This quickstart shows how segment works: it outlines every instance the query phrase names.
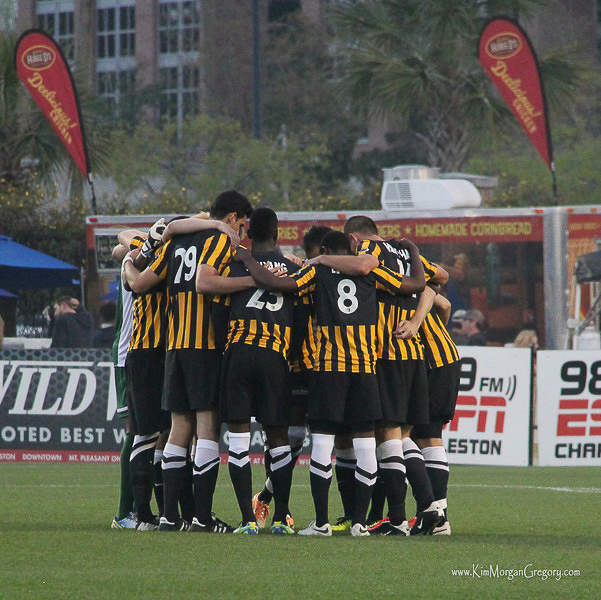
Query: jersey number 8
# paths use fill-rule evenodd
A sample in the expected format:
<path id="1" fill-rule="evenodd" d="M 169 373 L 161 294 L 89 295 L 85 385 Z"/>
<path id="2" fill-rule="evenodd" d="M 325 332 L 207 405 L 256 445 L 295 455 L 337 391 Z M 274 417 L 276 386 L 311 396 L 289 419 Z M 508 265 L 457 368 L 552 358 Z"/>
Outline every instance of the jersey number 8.
<path id="1" fill-rule="evenodd" d="M 350 314 L 354 312 L 358 309 L 359 303 L 356 294 L 357 290 L 355 282 L 349 279 L 342 279 L 337 285 L 338 299 L 337 303 L 340 311 L 345 314 Z"/>

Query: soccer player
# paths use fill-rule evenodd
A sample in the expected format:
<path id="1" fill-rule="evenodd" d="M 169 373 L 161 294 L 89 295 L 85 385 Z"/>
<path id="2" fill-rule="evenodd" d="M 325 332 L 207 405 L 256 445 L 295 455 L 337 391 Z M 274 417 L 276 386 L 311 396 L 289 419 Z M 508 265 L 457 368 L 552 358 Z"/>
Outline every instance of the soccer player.
<path id="1" fill-rule="evenodd" d="M 133 299 L 131 291 L 124 289 L 123 281 L 124 277 L 124 265 L 123 260 L 130 249 L 139 248 L 145 243 L 145 236 L 141 231 L 133 230 L 125 230 L 118 235 L 118 243 L 113 249 L 112 254 L 113 258 L 121 263 L 121 275 L 117 303 L 115 337 L 112 349 L 112 353 L 115 375 L 117 398 L 117 413 L 118 417 L 125 420 L 125 435 L 122 446 L 120 460 L 120 496 L 118 513 L 114 516 L 111 527 L 117 529 L 136 529 L 136 516 L 134 512 L 134 498 L 129 467 L 134 435 L 129 414 L 129 400 L 126 379 L 125 363 L 133 325 Z"/>
<path id="2" fill-rule="evenodd" d="M 446 328 L 451 310 L 451 305 L 448 299 L 428 287 L 423 291 L 425 317 L 417 311 L 413 318 L 410 328 L 400 327 L 404 335 L 409 335 L 419 327 L 420 337 L 424 343 L 427 367 L 429 408 L 430 418 L 428 425 L 420 424 L 413 427 L 411 437 L 422 452 L 434 497 L 444 511 L 445 522 L 433 528 L 432 535 L 450 535 L 451 531 L 447 511 L 447 495 L 449 475 L 449 465 L 442 438 L 442 428 L 453 418 L 457 399 L 460 373 L 460 358 L 458 350 Z"/>
<path id="3" fill-rule="evenodd" d="M 170 414 L 161 408 L 165 358 L 165 342 L 167 322 L 167 297 L 165 281 L 145 292 L 133 294 L 133 328 L 126 361 L 126 371 L 133 431 L 135 435 L 130 460 L 130 470 L 137 514 L 137 530 L 149 530 L 158 529 L 158 519 L 153 515 L 150 504 L 155 483 L 154 454 L 161 433 L 165 434 L 170 428 Z M 158 247 L 158 241 L 156 246 L 146 258 L 152 258 L 154 252 Z M 162 499 L 158 499 L 159 508 L 162 504 Z"/>
<path id="4" fill-rule="evenodd" d="M 314 327 L 313 308 L 310 294 L 299 299 L 302 304 L 296 306 L 296 324 L 293 330 L 289 355 L 290 371 L 290 425 L 288 429 L 288 435 L 294 466 L 301 453 L 307 432 L 306 420 L 308 396 L 316 353 L 316 344 Z M 265 444 L 265 465 L 267 478 L 263 490 L 253 496 L 253 509 L 258 526 L 263 528 L 270 511 L 269 505 L 273 497 L 273 488 L 270 476 L 271 470 L 271 462 L 268 444 Z M 319 256 L 322 238 L 332 229 L 326 226 L 312 225 L 303 235 L 303 249 L 307 260 Z M 290 527 L 294 527 L 294 520 L 289 513 L 285 520 Z"/>
<path id="5" fill-rule="evenodd" d="M 249 456 L 250 440 L 250 420 L 253 415 L 263 427 L 269 449 L 275 510 L 271 527 L 272 533 L 280 535 L 295 534 L 294 530 L 286 522 L 293 464 L 287 430 L 289 421 L 289 367 L 286 359 L 289 351 L 297 296 L 293 294 L 270 293 L 255 286 L 232 294 L 225 298 L 217 297 L 214 311 L 229 309 L 229 323 L 226 348 L 224 356 L 221 397 L 221 418 L 227 423 L 229 432 L 229 471 L 242 516 L 241 526 L 234 530 L 235 534 L 255 534 L 259 531 L 252 506 L 252 476 Z M 283 268 L 290 273 L 300 268 L 277 251 L 278 221 L 276 213 L 266 206 L 254 210 L 249 222 L 248 236 L 252 241 L 252 257 L 267 268 Z M 249 273 L 242 263 L 231 263 L 228 274 L 230 278 L 248 277 Z M 210 292 L 212 288 L 209 279 L 206 289 Z"/>
<path id="6" fill-rule="evenodd" d="M 351 532 L 352 536 L 366 536 L 365 517 L 377 468 L 375 453 L 374 424 L 381 417 L 375 368 L 377 349 L 376 321 L 377 317 L 376 286 L 389 289 L 396 294 L 402 285 L 414 292 L 422 290 L 424 285 L 423 272 L 404 278 L 378 268 L 378 260 L 371 256 L 351 256 L 349 238 L 341 232 L 332 231 L 323 238 L 321 254 L 291 276 L 276 277 L 248 257 L 243 257 L 244 262 L 258 284 L 267 289 L 284 292 L 313 293 L 318 329 L 318 342 L 316 371 L 309 397 L 309 418 L 313 439 L 310 470 L 311 488 L 317 518 L 299 535 L 332 536 L 332 531 L 328 516 L 328 495 L 332 472 L 331 457 L 336 433 L 351 432 L 357 462 L 355 473 L 355 504 Z M 417 248 L 409 242 L 410 254 L 418 256 Z"/>
<path id="7" fill-rule="evenodd" d="M 382 419 L 376 424 L 376 437 L 379 459 L 379 471 L 385 487 L 388 504 L 388 518 L 369 529 L 373 533 L 387 535 L 408 535 L 409 531 L 405 508 L 406 490 L 406 475 L 417 493 L 419 517 L 411 531 L 411 535 L 422 535 L 430 533 L 443 519 L 443 511 L 435 501 L 419 449 L 410 438 L 411 425 L 418 423 L 427 424 L 429 420 L 428 409 L 427 378 L 422 344 L 417 336 L 406 339 L 394 336 L 398 323 L 411 318 L 417 306 L 417 298 L 412 294 L 394 295 L 378 292 L 378 360 L 377 375 L 382 407 Z M 343 229 L 351 237 L 353 248 L 360 255 L 366 254 L 376 257 L 380 266 L 388 268 L 402 275 L 425 269 L 426 280 L 436 279 L 437 267 L 418 256 L 411 256 L 406 247 L 395 241 L 386 242 L 379 234 L 375 222 L 367 216 L 354 216 L 347 220 Z"/>
<path id="8" fill-rule="evenodd" d="M 126 265 L 128 280 L 133 290 L 139 292 L 149 289 L 166 278 L 169 300 L 169 305 L 163 408 L 170 411 L 172 423 L 168 440 L 163 451 L 164 516 L 160 520 L 159 531 L 175 531 L 188 529 L 188 523 L 179 516 L 178 501 L 185 473 L 186 456 L 195 432 L 197 437 L 194 465 L 194 494 L 195 512 L 190 531 L 229 532 L 233 529 L 212 515 L 212 506 L 219 465 L 219 422 L 217 416 L 218 388 L 222 353 L 216 348 L 214 331 L 210 313 L 210 298 L 205 295 L 204 285 L 207 279 L 217 277 L 218 292 L 228 294 L 254 285 L 251 278 L 227 278 L 221 276 L 231 257 L 232 247 L 230 237 L 222 230 L 240 232 L 253 210 L 247 198 L 235 190 L 229 190 L 218 195 L 209 210 L 212 221 L 198 220 L 198 226 L 210 228 L 175 236 L 166 244 L 153 263 L 140 274 L 130 262 Z"/>

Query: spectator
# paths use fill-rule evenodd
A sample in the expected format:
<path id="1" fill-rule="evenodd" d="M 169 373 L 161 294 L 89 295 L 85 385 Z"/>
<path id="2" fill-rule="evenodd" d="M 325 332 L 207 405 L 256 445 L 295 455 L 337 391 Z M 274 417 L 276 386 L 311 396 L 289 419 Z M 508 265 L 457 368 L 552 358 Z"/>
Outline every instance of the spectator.
<path id="1" fill-rule="evenodd" d="M 536 352 L 539 348 L 538 338 L 535 329 L 522 329 L 517 335 L 513 343 L 513 347 L 526 348 L 531 348 Z"/>
<path id="2" fill-rule="evenodd" d="M 467 310 L 470 306 L 469 260 L 465 253 L 460 253 L 453 256 L 453 265 L 440 264 L 449 274 L 449 280 L 446 286 L 447 296 L 454 310 L 462 309 Z"/>
<path id="3" fill-rule="evenodd" d="M 453 341 L 456 345 L 463 346 L 467 345 L 467 337 L 462 333 L 463 327 L 463 320 L 459 318 L 450 320 L 449 333 Z M 455 312 L 462 313 L 466 311 L 460 310 Z"/>
<path id="4" fill-rule="evenodd" d="M 108 301 L 100 306 L 99 312 L 101 321 L 99 326 L 94 333 L 93 342 L 93 346 L 99 348 L 99 347 L 112 348 L 114 342 L 116 329 L 115 327 L 116 313 L 116 303 L 113 301 Z"/>
<path id="5" fill-rule="evenodd" d="M 452 327 L 452 331 L 457 331 L 456 335 L 465 337 L 465 342 L 462 344 L 456 341 L 452 333 L 452 339 L 461 345 L 480 346 L 485 346 L 487 341 L 485 333 L 483 332 L 485 319 L 482 313 L 478 310 L 474 309 L 468 310 L 458 310 L 454 312 L 451 321 Z"/>
<path id="6" fill-rule="evenodd" d="M 77 299 L 67 296 L 63 296 L 56 300 L 54 304 L 54 319 L 52 329 L 52 337 L 51 348 L 74 348 L 91 347 L 93 338 L 93 322 L 90 313 L 82 307 Z"/>

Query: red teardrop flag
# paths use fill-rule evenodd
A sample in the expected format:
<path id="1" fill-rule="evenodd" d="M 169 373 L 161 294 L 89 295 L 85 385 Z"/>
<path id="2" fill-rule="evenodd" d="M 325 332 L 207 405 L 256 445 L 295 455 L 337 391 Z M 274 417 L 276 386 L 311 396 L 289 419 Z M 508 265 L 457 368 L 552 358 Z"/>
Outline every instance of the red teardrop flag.
<path id="1" fill-rule="evenodd" d="M 493 82 L 547 165 L 554 172 L 550 131 L 548 123 L 545 98 L 536 55 L 526 33 L 517 23 L 507 18 L 494 18 L 484 26 L 479 39 L 478 59 L 487 74 Z"/>
<path id="2" fill-rule="evenodd" d="M 19 37 L 15 49 L 15 66 L 18 75 L 70 154 L 78 168 L 89 181 L 90 166 L 75 85 L 69 66 L 60 48 L 53 38 L 41 30 L 32 29 L 25 32 Z"/>

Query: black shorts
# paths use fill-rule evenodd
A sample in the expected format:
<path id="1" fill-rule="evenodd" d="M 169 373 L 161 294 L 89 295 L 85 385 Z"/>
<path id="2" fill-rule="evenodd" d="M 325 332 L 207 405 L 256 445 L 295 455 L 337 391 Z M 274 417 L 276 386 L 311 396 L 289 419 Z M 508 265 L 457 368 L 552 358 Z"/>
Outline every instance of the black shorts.
<path id="1" fill-rule="evenodd" d="M 421 360 L 378 360 L 376 367 L 382 410 L 382 421 L 412 425 L 429 422 L 427 376 L 425 362 Z"/>
<path id="2" fill-rule="evenodd" d="M 315 375 L 312 370 L 302 370 L 302 371 L 290 373 L 290 401 L 294 414 L 307 414 L 310 385 L 311 378 Z"/>
<path id="3" fill-rule="evenodd" d="M 264 427 L 287 427 L 290 419 L 289 384 L 289 366 L 285 358 L 279 353 L 272 350 L 242 343 L 237 343 L 230 346 L 224 356 L 220 399 L 221 419 L 227 423 L 236 423 L 249 422 L 252 416 Z"/>
<path id="4" fill-rule="evenodd" d="M 445 365 L 429 370 L 427 375 L 428 381 L 428 386 L 430 417 L 432 422 L 442 422 L 443 424 L 453 419 L 457 400 L 460 374 L 460 360 L 449 365 Z"/>
<path id="5" fill-rule="evenodd" d="M 218 404 L 219 384 L 222 355 L 219 350 L 191 349 L 167 350 L 165 357 L 165 376 L 163 396 L 163 409 L 180 413 L 192 411 L 209 411 L 217 408 Z"/>
<path id="6" fill-rule="evenodd" d="M 438 438 L 442 438 L 442 434 L 444 423 L 440 421 L 434 421 L 428 424 L 419 424 L 412 427 L 411 433 L 411 437 L 414 441 L 422 439 Z"/>
<path id="7" fill-rule="evenodd" d="M 133 433 L 140 435 L 148 435 L 169 429 L 170 425 L 170 413 L 162 409 L 162 396 L 164 379 L 165 353 L 164 349 L 141 349 L 128 352 L 126 362 L 126 378 L 130 401 L 129 411 L 130 411 Z"/>
<path id="8" fill-rule="evenodd" d="M 317 371 L 313 375 L 309 395 L 308 417 L 309 423 L 328 422 L 335 424 L 345 424 L 350 426 L 355 423 L 374 423 L 381 419 L 381 410 L 380 406 L 377 379 L 375 374 L 335 372 L 321 372 Z"/>

